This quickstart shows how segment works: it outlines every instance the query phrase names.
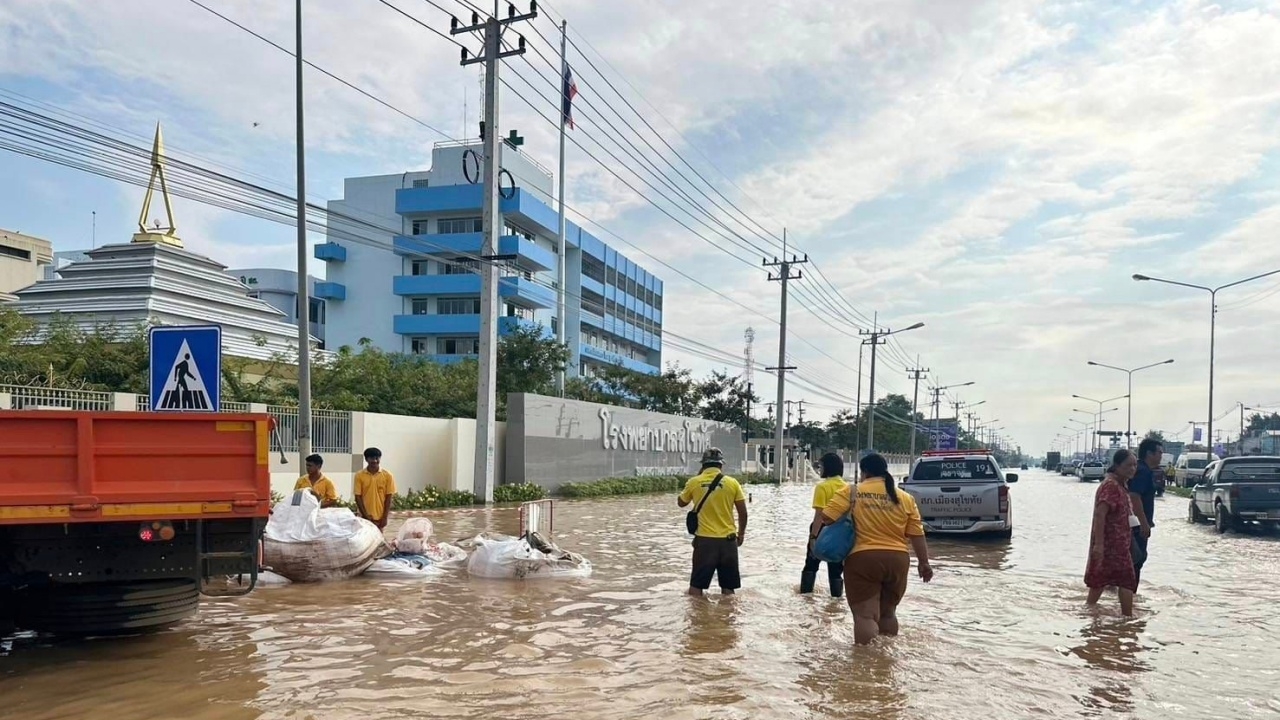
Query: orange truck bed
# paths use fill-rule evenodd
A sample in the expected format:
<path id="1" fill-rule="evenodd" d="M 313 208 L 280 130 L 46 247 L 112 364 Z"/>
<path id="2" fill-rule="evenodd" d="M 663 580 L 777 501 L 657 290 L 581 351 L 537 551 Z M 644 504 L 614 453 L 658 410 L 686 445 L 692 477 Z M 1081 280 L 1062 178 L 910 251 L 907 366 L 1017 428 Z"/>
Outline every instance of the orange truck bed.
<path id="1" fill-rule="evenodd" d="M 224 519 L 268 516 L 270 507 L 269 440 L 268 416 L 249 414 L 46 411 L 0 411 L 0 525 L 82 523 L 166 519 Z"/>

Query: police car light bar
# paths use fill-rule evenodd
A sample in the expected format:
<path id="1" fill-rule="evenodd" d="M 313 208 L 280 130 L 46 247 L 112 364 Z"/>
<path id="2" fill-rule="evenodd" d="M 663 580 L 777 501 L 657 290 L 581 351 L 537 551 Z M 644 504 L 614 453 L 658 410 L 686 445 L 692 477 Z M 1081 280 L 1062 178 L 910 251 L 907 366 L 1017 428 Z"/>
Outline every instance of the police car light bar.
<path id="1" fill-rule="evenodd" d="M 986 449 L 964 449 L 962 450 L 932 450 L 921 453 L 922 456 L 957 456 L 980 455 L 986 455 L 991 453 Z"/>

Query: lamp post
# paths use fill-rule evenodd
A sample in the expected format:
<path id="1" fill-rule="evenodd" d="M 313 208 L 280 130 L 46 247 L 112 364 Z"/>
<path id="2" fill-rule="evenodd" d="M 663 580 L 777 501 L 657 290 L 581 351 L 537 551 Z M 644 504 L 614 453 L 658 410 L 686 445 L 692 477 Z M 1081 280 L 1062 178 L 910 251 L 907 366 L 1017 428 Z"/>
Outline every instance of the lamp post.
<path id="1" fill-rule="evenodd" d="M 1098 438 L 1100 437 L 1103 414 L 1118 411 L 1119 406 L 1104 410 L 1100 408 L 1096 414 L 1083 410 L 1073 409 L 1074 412 L 1078 412 L 1083 414 L 1092 415 L 1096 418 L 1093 426 L 1093 435 L 1094 443 L 1092 449 L 1092 453 L 1096 456 L 1100 447 Z"/>
<path id="2" fill-rule="evenodd" d="M 871 362 L 869 382 L 868 415 L 868 427 L 867 450 L 874 450 L 875 390 L 875 382 L 877 346 L 882 343 L 882 339 L 902 332 L 918 329 L 924 326 L 924 322 L 918 322 L 910 326 L 897 330 L 890 330 L 882 331 L 877 328 L 869 332 L 861 332 L 870 337 L 862 342 L 871 344 Z"/>
<path id="3" fill-rule="evenodd" d="M 1128 417 L 1126 435 L 1126 447 L 1132 447 L 1132 379 L 1135 372 L 1160 366 L 1174 363 L 1173 359 L 1167 360 L 1131 369 L 1127 369 L 1093 361 L 1088 361 L 1087 365 L 1111 369 L 1126 373 L 1128 377 L 1128 393 L 1126 397 L 1128 398 Z"/>
<path id="4" fill-rule="evenodd" d="M 936 387 L 931 390 L 934 396 L 933 403 L 933 425 L 932 432 L 934 440 L 934 450 L 940 449 L 940 439 L 938 431 L 938 424 L 940 412 L 941 397 L 943 392 L 950 389 L 975 385 L 975 381 Z"/>
<path id="5" fill-rule="evenodd" d="M 1136 274 L 1131 277 L 1136 281 L 1147 281 L 1156 282 L 1205 291 L 1210 294 L 1211 302 L 1210 347 L 1208 396 L 1208 418 L 1206 444 L 1212 442 L 1213 421 L 1214 373 L 1216 321 L 1216 295 L 1219 291 L 1278 274 L 1280 274 L 1280 269 L 1277 269 L 1225 284 L 1215 288 Z"/>
<path id="6" fill-rule="evenodd" d="M 1079 442 L 1081 435 L 1087 431 L 1089 424 L 1072 418 L 1068 418 L 1067 422 L 1077 423 L 1084 426 L 1074 428 L 1064 425 L 1063 428 L 1072 431 L 1074 434 L 1073 441 L 1075 445 L 1073 454 L 1079 453 Z"/>
<path id="7" fill-rule="evenodd" d="M 1097 433 L 1101 432 L 1102 418 L 1103 413 L 1102 408 L 1103 404 L 1128 397 L 1127 395 L 1118 396 L 1101 401 L 1083 396 L 1072 394 L 1073 398 L 1085 400 L 1089 402 L 1093 402 L 1098 404 L 1097 421 L 1095 428 L 1095 438 Z M 1111 412 L 1109 409 L 1107 412 Z"/>

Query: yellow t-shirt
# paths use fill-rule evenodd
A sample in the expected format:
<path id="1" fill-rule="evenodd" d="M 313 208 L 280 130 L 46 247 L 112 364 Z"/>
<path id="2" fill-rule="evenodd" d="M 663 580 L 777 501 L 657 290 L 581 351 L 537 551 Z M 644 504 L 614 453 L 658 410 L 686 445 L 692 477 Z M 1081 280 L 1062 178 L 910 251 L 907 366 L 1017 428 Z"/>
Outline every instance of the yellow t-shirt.
<path id="1" fill-rule="evenodd" d="M 699 512 L 697 537 L 726 538 L 737 534 L 734 512 L 735 503 L 746 499 L 740 484 L 735 478 L 725 475 Z M 696 509 L 720 470 L 710 468 L 689 480 L 680 496 L 680 500 L 690 503 L 688 510 Z"/>
<path id="2" fill-rule="evenodd" d="M 301 477 L 295 485 L 294 491 L 303 490 L 311 490 L 321 502 L 322 506 L 327 502 L 332 503 L 337 502 L 339 498 L 334 483 L 326 476 L 322 476 L 313 486 L 308 476 Z"/>
<path id="3" fill-rule="evenodd" d="M 884 480 L 878 477 L 860 481 L 857 485 L 849 484 L 835 493 L 824 509 L 824 514 L 828 519 L 837 520 L 849 511 L 852 494 L 856 486 L 856 502 L 852 502 L 856 536 L 854 553 L 872 550 L 908 551 L 908 536 L 924 536 L 924 529 L 916 502 L 910 494 L 898 489 L 897 494 L 900 503 L 895 504 L 886 496 Z"/>
<path id="4" fill-rule="evenodd" d="M 356 473 L 354 481 L 354 494 L 361 499 L 367 514 L 368 518 L 375 521 L 382 519 L 386 500 L 397 492 L 393 477 L 389 471 L 381 470 L 375 474 L 369 473 L 367 469 L 363 469 Z"/>
<path id="5" fill-rule="evenodd" d="M 814 489 L 812 507 L 815 509 L 824 509 L 830 501 L 834 494 L 847 485 L 846 481 L 840 476 L 823 479 Z"/>

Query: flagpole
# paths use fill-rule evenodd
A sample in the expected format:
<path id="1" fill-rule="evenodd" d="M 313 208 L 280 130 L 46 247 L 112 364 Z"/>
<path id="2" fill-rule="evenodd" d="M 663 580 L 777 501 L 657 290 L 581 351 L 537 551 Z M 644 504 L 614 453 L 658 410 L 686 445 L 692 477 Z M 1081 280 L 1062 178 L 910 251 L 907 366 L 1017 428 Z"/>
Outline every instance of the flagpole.
<path id="1" fill-rule="evenodd" d="M 558 248 L 557 299 L 557 342 L 564 346 L 566 337 L 566 263 L 565 170 L 565 155 L 566 125 L 568 118 L 566 105 L 569 89 L 567 84 L 568 70 L 566 51 L 567 29 L 567 20 L 561 20 L 561 61 L 562 110 L 559 129 L 559 149 Z M 557 392 L 563 398 L 565 391 L 565 367 L 562 366 L 557 375 Z M 575 356 L 571 352 L 570 361 Z"/>

